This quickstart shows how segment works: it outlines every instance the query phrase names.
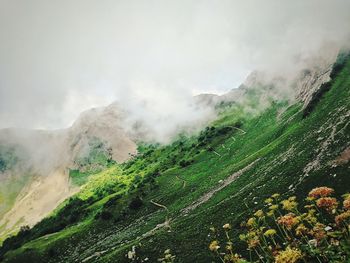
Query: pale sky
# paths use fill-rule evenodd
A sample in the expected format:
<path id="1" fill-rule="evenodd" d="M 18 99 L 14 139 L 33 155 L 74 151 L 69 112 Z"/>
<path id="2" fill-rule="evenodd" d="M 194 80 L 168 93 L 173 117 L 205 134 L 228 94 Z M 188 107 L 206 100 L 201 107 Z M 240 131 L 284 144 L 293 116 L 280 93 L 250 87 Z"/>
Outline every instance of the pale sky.
<path id="1" fill-rule="evenodd" d="M 172 114 L 177 111 L 176 103 L 199 93 L 223 93 L 239 86 L 250 72 L 257 69 L 274 71 L 282 69 L 288 72 L 298 60 L 315 52 L 325 43 L 341 44 L 349 42 L 350 22 L 350 0 L 239 0 L 202 1 L 186 0 L 124 0 L 0 0 L 0 128 L 12 126 L 34 128 L 61 128 L 69 126 L 77 117 L 81 111 L 97 106 L 102 106 L 117 100 L 127 107 L 129 101 L 132 106 L 136 102 L 149 101 L 158 105 L 152 114 Z"/>

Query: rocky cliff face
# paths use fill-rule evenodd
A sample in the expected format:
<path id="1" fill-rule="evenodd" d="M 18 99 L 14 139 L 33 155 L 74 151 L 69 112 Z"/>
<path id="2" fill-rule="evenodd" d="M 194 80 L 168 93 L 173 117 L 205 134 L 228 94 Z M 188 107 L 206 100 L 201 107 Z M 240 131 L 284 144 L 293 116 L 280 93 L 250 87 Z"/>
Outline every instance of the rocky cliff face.
<path id="1" fill-rule="evenodd" d="M 293 87 L 296 92 L 296 99 L 304 103 L 304 108 L 308 105 L 319 89 L 323 83 L 330 81 L 330 76 L 333 66 L 336 61 L 339 50 L 334 48 L 329 48 L 326 50 L 324 50 L 324 54 L 320 57 L 313 58 L 312 60 L 308 61 L 308 65 L 305 69 L 301 70 L 294 82 L 294 87 Z"/>
<path id="2" fill-rule="evenodd" d="M 136 153 L 136 145 L 132 138 L 123 128 L 123 121 L 126 116 L 122 109 L 120 109 L 116 103 L 115 103 L 105 107 L 92 109 L 81 114 L 79 118 L 68 131 L 68 142 L 73 159 L 83 150 L 89 140 L 94 137 L 99 138 L 102 142 L 106 143 L 106 146 L 111 149 L 113 159 L 120 163 L 130 158 L 130 154 Z"/>
<path id="3" fill-rule="evenodd" d="M 322 84 L 329 81 L 331 72 L 339 51 L 337 48 L 329 47 L 325 47 L 321 56 L 313 57 L 303 61 L 302 65 L 296 75 L 288 76 L 284 76 L 272 75 L 266 72 L 256 71 L 252 72 L 241 86 L 236 89 L 233 89 L 227 93 L 221 96 L 214 96 L 208 98 L 209 95 L 205 98 L 208 103 L 216 104 L 220 102 L 235 102 L 245 104 L 251 95 L 255 93 L 257 108 L 263 109 L 266 108 L 271 100 L 276 100 L 301 101 L 304 105 L 304 109 L 308 105 L 319 89 Z"/>
<path id="4" fill-rule="evenodd" d="M 54 131 L 19 130 L 13 129 L 5 129 L 0 131 L 0 146 L 10 147 L 16 156 L 16 164 L 0 172 L 0 180 L 4 185 L 25 176 L 28 177 L 16 192 L 9 193 L 12 197 L 17 196 L 15 200 L 5 199 L 1 202 L 10 202 L 11 209 L 5 214 L 0 214 L 0 223 L 1 235 L 10 233 L 22 225 L 32 225 L 39 221 L 54 209 L 59 203 L 77 191 L 78 187 L 71 185 L 69 178 L 69 168 L 75 168 L 75 160 L 89 151 L 89 142 L 96 138 L 103 143 L 111 155 L 112 159 L 118 162 L 123 162 L 136 152 L 136 145 L 123 129 L 122 125 L 123 113 L 115 103 L 107 107 L 94 109 L 84 112 L 70 128 Z"/>

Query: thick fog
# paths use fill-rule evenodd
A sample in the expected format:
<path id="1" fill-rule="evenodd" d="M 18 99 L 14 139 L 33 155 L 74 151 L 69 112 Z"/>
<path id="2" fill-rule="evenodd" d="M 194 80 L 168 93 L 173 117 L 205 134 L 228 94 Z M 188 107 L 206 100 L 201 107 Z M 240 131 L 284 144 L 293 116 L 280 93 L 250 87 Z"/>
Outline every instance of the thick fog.
<path id="1" fill-rule="evenodd" d="M 195 110 L 189 106 L 193 95 L 201 93 L 223 93 L 237 87 L 255 69 L 292 75 L 303 66 L 310 56 L 314 56 L 324 45 L 340 47 L 349 42 L 350 24 L 350 0 L 315 0 L 283 1 L 279 0 L 203 1 L 180 0 L 172 1 L 161 0 L 155 1 L 77 0 L 73 1 L 19 0 L 0 0 L 0 128 L 15 127 L 54 129 L 68 127 L 83 110 L 117 101 L 132 114 L 132 119 L 142 119 L 159 134 L 164 128 L 168 132 L 175 127 L 202 120 L 203 116 L 211 113 L 206 110 Z"/>

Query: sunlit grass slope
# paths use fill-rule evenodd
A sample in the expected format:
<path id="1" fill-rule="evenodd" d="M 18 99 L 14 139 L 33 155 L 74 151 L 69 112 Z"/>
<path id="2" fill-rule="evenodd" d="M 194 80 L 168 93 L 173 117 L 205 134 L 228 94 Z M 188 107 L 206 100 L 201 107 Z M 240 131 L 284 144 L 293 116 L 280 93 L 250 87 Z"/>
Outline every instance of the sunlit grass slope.
<path id="1" fill-rule="evenodd" d="M 348 59 L 334 74 L 330 86 L 317 96 L 312 107 L 305 112 L 300 104 L 289 105 L 284 102 L 273 102 L 270 107 L 258 115 L 243 113 L 241 105 L 234 104 L 224 109 L 216 121 L 197 136 L 190 137 L 180 136 L 172 145 L 140 145 L 140 154 L 132 160 L 122 165 L 113 164 L 107 169 L 91 177 L 81 192 L 67 201 L 49 217 L 30 230 L 24 230 L 4 243 L 1 252 L 4 262 L 130 262 L 125 255 L 135 245 L 138 258 L 154 262 L 163 255 L 164 249 L 171 248 L 177 262 L 206 262 L 218 261 L 207 248 L 211 240 L 208 236 L 210 226 L 220 227 L 228 221 L 232 223 L 237 250 L 242 254 L 246 253 L 237 237 L 242 231 L 240 223 L 248 217 L 252 211 L 263 207 L 265 199 L 276 192 L 286 196 L 294 195 L 304 196 L 314 187 L 324 185 L 332 187 L 340 194 L 348 192 L 350 183 L 349 163 L 338 158 L 350 144 L 350 63 Z"/>

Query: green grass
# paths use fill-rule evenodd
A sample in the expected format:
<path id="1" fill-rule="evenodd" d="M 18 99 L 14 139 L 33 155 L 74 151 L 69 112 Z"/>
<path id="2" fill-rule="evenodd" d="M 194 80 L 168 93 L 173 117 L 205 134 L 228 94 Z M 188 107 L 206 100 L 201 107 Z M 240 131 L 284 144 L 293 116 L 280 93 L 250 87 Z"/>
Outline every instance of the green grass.
<path id="1" fill-rule="evenodd" d="M 111 153 L 110 149 L 106 145 L 106 144 L 96 137 L 91 137 L 88 143 L 87 149 L 82 149 L 81 153 L 77 156 L 74 162 L 76 168 L 70 169 L 69 174 L 71 181 L 72 185 L 81 186 L 88 182 L 91 176 L 100 172 L 116 163 L 112 159 Z"/>
<path id="2" fill-rule="evenodd" d="M 2 248 L 2 252 L 8 251 L 4 256 L 4 262 L 82 262 L 128 262 L 125 255 L 132 245 L 136 245 L 138 255 L 142 258 L 149 258 L 149 262 L 156 262 L 166 248 L 170 248 L 177 257 L 177 262 L 216 262 L 215 258 L 210 254 L 207 248 L 211 240 L 209 228 L 212 226 L 219 227 L 228 222 L 232 224 L 235 246 L 240 253 L 245 254 L 244 245 L 236 238 L 242 231 L 240 224 L 255 210 L 261 208 L 264 204 L 263 200 L 275 192 L 288 196 L 293 194 L 302 197 L 315 186 L 327 185 L 335 188 L 338 193 L 342 194 L 350 190 L 349 163 L 335 167 L 332 162 L 350 143 L 350 64 L 349 59 L 330 84 L 331 88 L 319 98 L 313 109 L 303 118 L 302 105 L 296 104 L 289 106 L 284 102 L 275 102 L 259 115 L 247 113 L 238 105 L 233 105 L 224 109 L 219 118 L 197 136 L 187 137 L 181 136 L 169 146 L 140 144 L 140 154 L 132 160 L 120 166 L 115 164 L 90 178 L 88 182 L 78 194 L 59 208 L 48 221 L 52 227 L 72 215 L 72 211 L 80 215 L 60 229 L 51 233 L 44 233 L 45 221 L 40 223 L 28 233 L 14 240 L 18 242 L 16 247 Z M 204 195 L 220 185 L 220 181 L 257 160 L 255 164 L 230 184 L 216 193 L 207 201 L 186 215 L 181 211 Z M 171 218 L 171 229 L 159 228 L 150 235 L 143 236 L 165 220 L 166 216 Z M 169 212 L 151 203 L 156 202 L 166 206 Z M 311 164 L 315 165 L 313 169 L 308 170 Z M 183 160 L 190 162 L 185 166 Z"/>

